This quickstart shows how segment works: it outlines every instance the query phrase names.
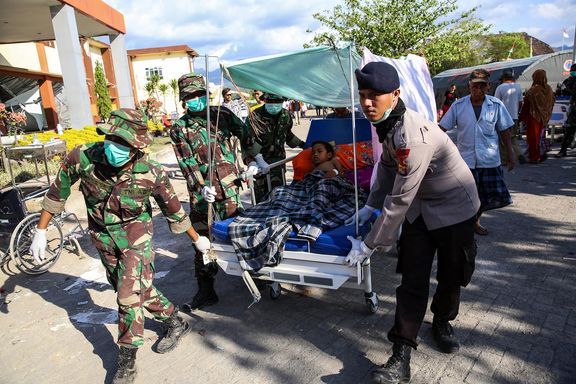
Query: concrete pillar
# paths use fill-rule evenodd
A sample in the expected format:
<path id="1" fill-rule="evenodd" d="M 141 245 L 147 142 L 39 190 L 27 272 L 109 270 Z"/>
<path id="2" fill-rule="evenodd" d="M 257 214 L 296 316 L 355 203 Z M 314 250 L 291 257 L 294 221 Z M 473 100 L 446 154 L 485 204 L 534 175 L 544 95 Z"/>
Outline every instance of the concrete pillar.
<path id="1" fill-rule="evenodd" d="M 66 90 L 68 109 L 70 112 L 70 123 L 72 128 L 81 129 L 85 126 L 93 124 L 89 95 L 86 79 L 86 73 L 83 62 L 82 53 L 76 21 L 74 8 L 67 5 L 60 6 L 51 6 L 50 8 L 52 19 L 52 23 L 56 40 L 58 53 L 63 76 L 64 86 Z"/>
<path id="2" fill-rule="evenodd" d="M 116 85 L 118 94 L 118 99 L 120 107 L 125 108 L 135 108 L 134 101 L 134 97 L 132 91 L 132 85 L 130 77 L 130 72 L 128 62 L 127 52 L 125 46 L 124 34 L 118 34 L 116 35 L 109 35 L 112 54 L 112 59 L 116 81 Z"/>

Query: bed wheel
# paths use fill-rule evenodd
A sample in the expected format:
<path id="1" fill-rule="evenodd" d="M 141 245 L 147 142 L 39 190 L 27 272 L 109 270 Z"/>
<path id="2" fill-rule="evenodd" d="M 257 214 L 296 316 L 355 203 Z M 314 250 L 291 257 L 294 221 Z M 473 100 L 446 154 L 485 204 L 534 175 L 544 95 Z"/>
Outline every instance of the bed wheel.
<path id="1" fill-rule="evenodd" d="M 275 282 L 273 282 L 269 287 L 269 294 L 271 299 L 273 300 L 277 300 L 281 295 L 281 286 L 279 283 Z"/>
<path id="2" fill-rule="evenodd" d="M 377 295 L 373 292 L 372 292 L 368 294 L 365 293 L 365 300 L 369 314 L 374 314 L 377 312 L 379 305 L 379 301 Z"/>

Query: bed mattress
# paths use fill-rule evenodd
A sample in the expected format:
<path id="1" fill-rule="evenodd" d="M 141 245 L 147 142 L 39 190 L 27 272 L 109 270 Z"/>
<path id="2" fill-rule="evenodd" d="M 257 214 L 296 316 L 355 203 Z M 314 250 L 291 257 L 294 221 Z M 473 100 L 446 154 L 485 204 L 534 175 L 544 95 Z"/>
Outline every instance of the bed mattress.
<path id="1" fill-rule="evenodd" d="M 324 232 L 318 237 L 316 241 L 310 241 L 310 245 L 308 245 L 309 241 L 305 239 L 296 238 L 296 232 L 291 232 L 287 241 L 284 249 L 288 251 L 300 251 L 305 252 L 309 251 L 315 253 L 344 256 L 348 254 L 351 248 L 351 244 L 346 236 L 354 236 L 355 226 L 353 225 L 344 225 L 334 229 Z M 212 227 L 212 233 L 217 240 L 221 242 L 230 243 L 230 238 L 228 234 L 228 227 L 235 218 L 230 218 L 226 220 L 215 222 Z M 369 232 L 370 223 L 360 227 L 360 235 L 363 237 Z"/>

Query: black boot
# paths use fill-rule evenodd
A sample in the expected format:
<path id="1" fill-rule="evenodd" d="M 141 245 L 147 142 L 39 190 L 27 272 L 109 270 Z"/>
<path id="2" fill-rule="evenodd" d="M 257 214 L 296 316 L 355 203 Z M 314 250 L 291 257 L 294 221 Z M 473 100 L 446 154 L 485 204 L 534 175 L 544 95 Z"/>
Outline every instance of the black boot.
<path id="1" fill-rule="evenodd" d="M 168 352 L 174 349 L 181 338 L 185 335 L 190 332 L 190 328 L 188 322 L 178 315 L 178 310 L 176 309 L 172 314 L 165 322 L 168 326 L 165 336 L 160 340 L 157 346 L 157 352 L 161 354 Z"/>
<path id="2" fill-rule="evenodd" d="M 556 158 L 566 157 L 567 155 L 567 148 L 566 150 L 563 146 L 562 149 L 555 155 L 555 159 Z"/>
<path id="3" fill-rule="evenodd" d="M 114 384 L 128 384 L 133 383 L 136 377 L 135 359 L 136 359 L 137 348 L 130 348 L 121 346 L 118 357 L 118 365 L 117 370 L 112 382 Z"/>
<path id="4" fill-rule="evenodd" d="M 434 319 L 432 325 L 433 335 L 436 342 L 440 350 L 445 353 L 453 353 L 458 351 L 460 346 L 459 340 L 455 335 L 452 327 L 448 321 L 443 321 Z"/>
<path id="5" fill-rule="evenodd" d="M 390 384 L 405 383 L 409 382 L 411 374 L 410 371 L 410 360 L 412 348 L 406 344 L 394 343 L 393 348 L 393 353 L 386 363 L 378 369 L 372 372 L 372 378 L 373 382 L 381 384 Z"/>
<path id="6" fill-rule="evenodd" d="M 219 299 L 214 289 L 214 277 L 199 277 L 197 280 L 199 288 L 198 292 L 196 294 L 191 301 L 182 305 L 183 312 L 189 313 L 196 309 L 200 309 L 204 307 L 214 305 L 218 303 Z"/>

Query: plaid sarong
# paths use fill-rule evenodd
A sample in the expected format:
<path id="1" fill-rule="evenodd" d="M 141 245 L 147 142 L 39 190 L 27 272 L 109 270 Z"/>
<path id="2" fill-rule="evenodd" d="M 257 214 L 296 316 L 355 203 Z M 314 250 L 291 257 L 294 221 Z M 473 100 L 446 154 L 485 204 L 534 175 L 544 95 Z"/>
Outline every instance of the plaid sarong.
<path id="1" fill-rule="evenodd" d="M 481 204 L 480 212 L 504 207 L 512 203 L 512 198 L 505 184 L 504 180 L 502 167 L 499 166 L 494 168 L 481 168 L 471 169 L 473 175 L 475 180 Z"/>
<path id="2" fill-rule="evenodd" d="M 228 229 L 229 235 L 241 265 L 243 269 L 256 271 L 265 266 L 273 266 L 278 264 L 281 260 L 284 245 L 291 231 L 295 228 L 298 237 L 315 240 L 323 231 L 338 227 L 355 212 L 355 199 L 354 186 L 342 177 L 338 176 L 328 179 L 323 179 L 324 172 L 318 171 L 308 174 L 302 181 L 274 189 L 267 200 L 245 211 L 232 222 Z M 363 206 L 367 196 L 359 190 L 359 207 Z"/>

